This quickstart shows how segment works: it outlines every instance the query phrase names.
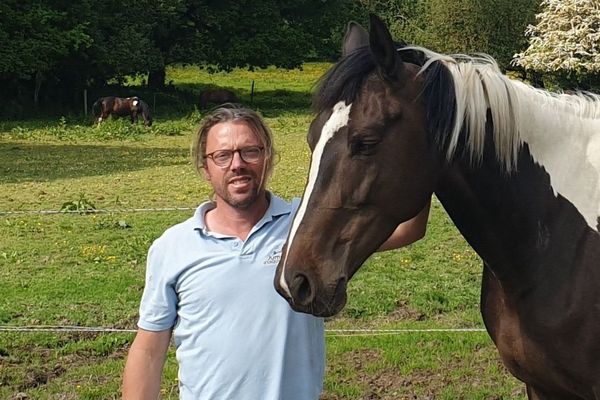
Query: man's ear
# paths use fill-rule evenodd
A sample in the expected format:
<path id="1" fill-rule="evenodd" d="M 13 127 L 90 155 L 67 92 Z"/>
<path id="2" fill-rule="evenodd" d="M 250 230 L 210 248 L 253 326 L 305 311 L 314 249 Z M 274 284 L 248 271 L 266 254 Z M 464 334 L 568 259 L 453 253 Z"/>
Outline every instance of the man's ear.
<path id="1" fill-rule="evenodd" d="M 211 176 L 208 170 L 206 165 L 205 164 L 202 168 L 202 172 L 205 179 L 208 181 L 210 180 Z"/>

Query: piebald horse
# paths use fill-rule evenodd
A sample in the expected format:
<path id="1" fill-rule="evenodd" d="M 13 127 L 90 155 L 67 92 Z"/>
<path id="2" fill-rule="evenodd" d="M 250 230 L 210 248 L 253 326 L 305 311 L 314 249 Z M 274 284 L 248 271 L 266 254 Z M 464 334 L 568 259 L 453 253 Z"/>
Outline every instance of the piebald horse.
<path id="1" fill-rule="evenodd" d="M 434 192 L 465 239 L 483 260 L 481 311 L 486 328 L 510 373 L 525 383 L 529 399 L 600 400 L 600 237 L 599 230 L 600 182 L 600 99 L 594 95 L 551 94 L 502 75 L 492 57 L 446 56 L 423 48 L 396 46 L 385 24 L 372 15 L 370 33 L 352 22 L 345 37 L 342 58 L 323 76 L 314 100 L 316 116 L 309 129 L 308 142 L 312 155 L 307 184 L 275 275 L 275 287 L 295 310 L 321 316 L 333 316 L 345 306 L 347 282 L 399 224 L 418 214 Z"/>
<path id="2" fill-rule="evenodd" d="M 109 96 L 100 98 L 92 105 L 92 110 L 95 120 L 98 125 L 109 116 L 112 115 L 118 117 L 129 116 L 132 124 L 137 122 L 139 114 L 141 115 L 144 122 L 144 126 L 149 127 L 152 125 L 152 118 L 148 104 L 137 97 L 120 98 L 120 97 Z"/>

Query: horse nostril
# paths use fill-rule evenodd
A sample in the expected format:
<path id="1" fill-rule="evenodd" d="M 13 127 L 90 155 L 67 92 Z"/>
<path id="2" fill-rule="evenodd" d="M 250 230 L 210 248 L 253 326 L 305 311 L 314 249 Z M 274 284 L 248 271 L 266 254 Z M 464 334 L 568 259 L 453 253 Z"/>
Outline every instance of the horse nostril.
<path id="1" fill-rule="evenodd" d="M 305 275 L 301 274 L 297 274 L 293 279 L 291 285 L 291 292 L 293 298 L 296 303 L 304 306 L 309 305 L 313 298 L 313 291 L 309 279 Z"/>

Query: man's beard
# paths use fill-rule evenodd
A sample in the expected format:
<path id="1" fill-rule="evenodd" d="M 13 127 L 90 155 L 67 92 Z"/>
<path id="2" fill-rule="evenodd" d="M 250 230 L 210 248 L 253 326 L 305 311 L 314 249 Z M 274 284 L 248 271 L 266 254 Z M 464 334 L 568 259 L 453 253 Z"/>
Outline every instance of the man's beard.
<path id="1" fill-rule="evenodd" d="M 262 185 L 260 184 L 255 185 L 250 192 L 240 199 L 229 191 L 227 182 L 232 178 L 232 176 L 228 176 L 224 178 L 222 189 L 222 193 L 217 193 L 222 199 L 225 203 L 232 207 L 240 210 L 244 210 L 249 208 L 256 203 L 262 190 Z M 244 170 L 239 175 L 245 175 L 249 176 L 252 182 L 255 183 L 257 182 L 255 174 L 252 171 Z"/>
<path id="2" fill-rule="evenodd" d="M 244 198 L 239 200 L 235 198 L 228 192 L 230 191 L 225 191 L 225 196 L 222 196 L 223 200 L 229 205 L 234 208 L 244 210 L 249 208 L 258 201 L 260 189 L 257 187 L 251 191 L 250 195 Z"/>

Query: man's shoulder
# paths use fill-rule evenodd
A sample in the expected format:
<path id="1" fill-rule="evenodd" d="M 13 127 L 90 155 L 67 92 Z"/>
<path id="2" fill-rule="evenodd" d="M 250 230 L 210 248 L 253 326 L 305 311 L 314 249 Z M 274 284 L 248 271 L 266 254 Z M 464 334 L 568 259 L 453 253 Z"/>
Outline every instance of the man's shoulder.
<path id="1" fill-rule="evenodd" d="M 295 212 L 299 206 L 301 198 L 293 198 L 289 201 L 282 198 L 276 195 L 272 194 L 272 211 L 273 215 L 289 214 Z"/>
<path id="2" fill-rule="evenodd" d="M 162 245 L 171 246 L 183 243 L 197 236 L 198 223 L 195 215 L 166 229 L 154 242 L 153 246 L 160 246 Z"/>

